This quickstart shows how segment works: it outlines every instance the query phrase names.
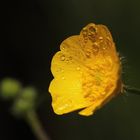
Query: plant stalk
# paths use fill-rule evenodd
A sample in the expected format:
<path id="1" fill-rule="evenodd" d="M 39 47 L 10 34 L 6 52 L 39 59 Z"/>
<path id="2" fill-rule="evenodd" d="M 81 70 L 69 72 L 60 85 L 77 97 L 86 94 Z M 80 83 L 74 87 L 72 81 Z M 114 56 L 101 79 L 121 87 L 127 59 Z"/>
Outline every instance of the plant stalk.
<path id="1" fill-rule="evenodd" d="M 43 129 L 39 120 L 35 111 L 34 110 L 30 110 L 32 111 L 27 112 L 26 117 L 26 119 L 32 130 L 36 136 L 38 140 L 50 140 L 46 133 Z"/>
<path id="2" fill-rule="evenodd" d="M 140 95 L 140 89 L 129 86 L 125 86 L 123 87 L 125 91 L 126 92 L 127 92 L 131 94 L 133 94 Z"/>

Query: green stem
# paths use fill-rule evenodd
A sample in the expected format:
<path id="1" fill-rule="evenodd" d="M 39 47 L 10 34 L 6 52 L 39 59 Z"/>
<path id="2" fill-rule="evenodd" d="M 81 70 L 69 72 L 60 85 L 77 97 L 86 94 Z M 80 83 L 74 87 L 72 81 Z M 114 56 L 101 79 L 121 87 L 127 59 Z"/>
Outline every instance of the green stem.
<path id="1" fill-rule="evenodd" d="M 135 88 L 130 86 L 124 86 L 124 90 L 129 93 L 132 94 L 140 95 L 140 89 Z"/>
<path id="2" fill-rule="evenodd" d="M 39 140 L 50 140 L 47 135 L 45 131 L 44 133 L 44 131 L 37 116 L 36 112 L 33 110 L 32 110 L 26 114 L 26 119 L 28 123 L 32 129 L 32 130 L 38 139 Z"/>

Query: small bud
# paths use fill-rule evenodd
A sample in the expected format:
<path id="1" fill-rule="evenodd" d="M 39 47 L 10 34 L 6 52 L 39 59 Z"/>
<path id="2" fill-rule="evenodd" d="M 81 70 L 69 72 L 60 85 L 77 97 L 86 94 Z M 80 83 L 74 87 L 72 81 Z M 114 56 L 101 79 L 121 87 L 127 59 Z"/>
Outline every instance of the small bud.
<path id="1" fill-rule="evenodd" d="M 15 115 L 20 115 L 24 114 L 28 111 L 32 110 L 34 108 L 37 94 L 36 90 L 32 87 L 27 87 L 23 89 L 17 99 L 15 100 L 12 110 Z"/>
<path id="2" fill-rule="evenodd" d="M 21 98 L 27 101 L 32 102 L 35 100 L 37 93 L 35 88 L 31 87 L 27 87 L 23 89 L 21 94 L 20 97 Z"/>
<path id="3" fill-rule="evenodd" d="M 18 81 L 14 79 L 8 78 L 4 79 L 1 83 L 1 96 L 6 99 L 14 98 L 20 91 L 21 89 L 21 83 Z"/>
<path id="4" fill-rule="evenodd" d="M 20 100 L 17 100 L 13 106 L 12 110 L 14 114 L 19 114 L 17 115 L 22 114 L 23 114 L 29 110 L 33 108 L 33 107 L 32 103 L 27 101 L 23 99 L 18 99 Z"/>

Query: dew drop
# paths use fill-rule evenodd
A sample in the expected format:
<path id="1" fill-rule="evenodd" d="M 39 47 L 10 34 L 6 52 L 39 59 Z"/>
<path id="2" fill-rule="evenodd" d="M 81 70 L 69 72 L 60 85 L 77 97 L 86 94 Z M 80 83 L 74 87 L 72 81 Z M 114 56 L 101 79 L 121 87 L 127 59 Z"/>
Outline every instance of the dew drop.
<path id="1" fill-rule="evenodd" d="M 69 58 L 70 62 L 72 59 L 71 55 Z"/>
<path id="2" fill-rule="evenodd" d="M 102 38 L 100 35 L 99 40 L 103 40 L 103 36 Z"/>
<path id="3" fill-rule="evenodd" d="M 65 71 L 61 68 L 59 68 L 55 71 L 59 73 L 63 72 Z"/>
<path id="4" fill-rule="evenodd" d="M 79 71 L 80 69 L 80 67 L 78 67 L 75 69 Z"/>
<path id="5" fill-rule="evenodd" d="M 62 55 L 60 58 L 61 61 L 64 61 L 65 59 L 65 55 Z"/>
<path id="6" fill-rule="evenodd" d="M 87 87 L 89 87 L 93 86 L 93 82 L 89 82 L 88 84 L 87 82 Z"/>
<path id="7" fill-rule="evenodd" d="M 98 30 L 95 28 L 95 25 L 93 25 L 89 27 L 89 31 L 93 33 L 94 33 Z"/>
<path id="8" fill-rule="evenodd" d="M 91 102 L 95 101 L 96 99 L 96 95 L 90 92 L 88 94 L 87 92 L 85 96 L 84 94 L 84 98 L 86 98 Z"/>
<path id="9" fill-rule="evenodd" d="M 92 51 L 94 55 L 97 55 L 99 51 L 99 48 L 97 42 L 95 45 L 95 42 L 92 48 Z"/>
<path id="10" fill-rule="evenodd" d="M 60 47 L 61 47 L 61 50 L 66 51 L 67 51 L 68 46 L 65 42 L 63 43 L 62 43 Z"/>
<path id="11" fill-rule="evenodd" d="M 62 77 L 62 80 L 66 79 L 64 78 L 66 77 Z"/>
<path id="12" fill-rule="evenodd" d="M 85 51 L 85 54 L 87 58 L 91 58 L 92 54 L 92 49 L 88 49 L 88 47 Z"/>
<path id="13" fill-rule="evenodd" d="M 96 42 L 93 43 L 95 44 L 93 45 L 98 46 L 98 43 Z"/>
<path id="14" fill-rule="evenodd" d="M 106 66 L 108 67 L 112 67 L 112 60 L 109 56 L 106 60 Z"/>
<path id="15" fill-rule="evenodd" d="M 104 91 L 100 93 L 101 95 L 102 96 L 103 96 L 107 93 Z"/>

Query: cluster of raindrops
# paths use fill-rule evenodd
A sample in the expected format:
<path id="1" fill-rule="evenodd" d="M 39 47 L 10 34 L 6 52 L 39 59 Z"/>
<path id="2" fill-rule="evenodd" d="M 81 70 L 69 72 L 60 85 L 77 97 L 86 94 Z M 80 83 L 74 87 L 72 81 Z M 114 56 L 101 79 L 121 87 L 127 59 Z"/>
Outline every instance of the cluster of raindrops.
<path id="1" fill-rule="evenodd" d="M 60 61 L 66 63 L 73 63 L 73 59 L 72 56 L 68 55 L 70 56 L 66 56 L 65 54 L 61 54 L 60 57 Z"/>
<path id="2" fill-rule="evenodd" d="M 89 24 L 81 30 L 80 35 L 75 35 L 68 38 L 62 42 L 60 46 L 60 50 L 53 58 L 51 67 L 53 75 L 54 75 L 54 79 L 50 87 L 50 91 L 54 97 L 52 98 L 57 98 L 57 101 L 53 99 L 53 107 L 57 114 L 61 114 L 85 107 L 91 111 L 83 112 L 82 111 L 82 115 L 90 115 L 103 103 L 107 100 L 114 96 L 114 91 L 116 90 L 120 74 L 120 63 L 112 37 L 109 31 L 106 26 L 102 25 L 96 25 L 91 23 Z M 60 94 L 59 98 L 54 96 L 56 94 Z M 68 99 L 72 97 L 72 102 Z M 67 93 L 70 93 L 67 97 Z M 65 103 L 62 101 L 68 101 Z"/>
<path id="3" fill-rule="evenodd" d="M 108 50 L 111 49 L 112 45 L 113 45 L 112 43 L 113 41 L 111 36 L 109 32 L 108 34 L 108 30 L 105 26 L 101 25 L 90 24 L 83 28 L 83 29 L 80 34 L 81 38 L 81 42 L 82 42 L 83 49 L 87 58 L 90 58 L 95 57 L 99 55 L 101 52 L 104 55 L 108 55 Z"/>

